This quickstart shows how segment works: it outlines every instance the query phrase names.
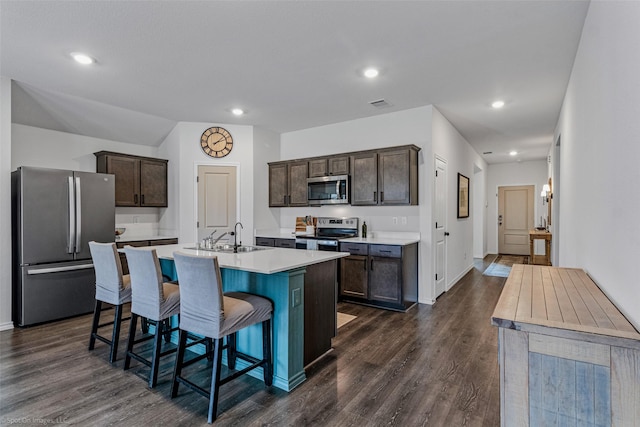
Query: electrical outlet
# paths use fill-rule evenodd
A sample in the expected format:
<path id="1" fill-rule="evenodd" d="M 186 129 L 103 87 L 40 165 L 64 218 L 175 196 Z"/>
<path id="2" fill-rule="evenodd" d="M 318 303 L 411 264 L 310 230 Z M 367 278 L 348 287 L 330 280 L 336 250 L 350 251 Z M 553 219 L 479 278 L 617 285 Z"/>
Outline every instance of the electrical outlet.
<path id="1" fill-rule="evenodd" d="M 133 223 L 135 224 L 139 223 L 139 217 L 137 216 L 133 216 Z"/>
<path id="2" fill-rule="evenodd" d="M 407 225 L 407 217 L 403 217 L 405 216 L 401 217 L 401 221 L 402 225 Z"/>
<path id="3" fill-rule="evenodd" d="M 398 217 L 393 217 L 392 219 L 393 225 L 398 225 Z"/>

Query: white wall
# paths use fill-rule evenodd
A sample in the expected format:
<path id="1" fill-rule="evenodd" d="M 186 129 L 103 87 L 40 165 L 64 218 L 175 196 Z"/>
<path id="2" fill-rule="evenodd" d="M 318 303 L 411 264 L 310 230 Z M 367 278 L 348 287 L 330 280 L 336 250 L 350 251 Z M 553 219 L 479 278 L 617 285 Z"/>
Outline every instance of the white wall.
<path id="1" fill-rule="evenodd" d="M 446 268 L 446 288 L 449 289 L 473 267 L 474 215 L 478 213 L 475 208 L 476 198 L 471 193 L 469 211 L 471 215 L 467 218 L 457 218 L 457 190 L 458 172 L 474 181 L 474 169 L 486 169 L 487 165 L 480 156 L 440 112 L 434 108 L 433 113 L 433 154 L 447 162 L 447 186 L 446 230 L 451 234 L 446 238 L 446 251 L 447 255 Z M 470 192 L 477 189 L 470 180 Z M 483 199 L 483 193 L 479 197 Z"/>
<path id="2" fill-rule="evenodd" d="M 162 227 L 170 228 L 172 219 L 177 221 L 176 227 L 179 239 L 181 243 L 197 242 L 196 223 L 197 204 L 195 189 L 198 165 L 226 165 L 238 167 L 239 208 L 238 214 L 244 228 L 241 234 L 242 241 L 246 243 L 252 243 L 254 226 L 253 215 L 254 204 L 253 177 L 253 161 L 254 157 L 253 148 L 253 127 L 240 125 L 181 122 L 176 127 L 163 142 L 160 147 L 159 151 L 170 155 L 169 172 L 172 182 L 177 183 L 177 190 L 178 200 L 171 200 L 166 212 L 163 216 Z M 205 130 L 213 126 L 221 126 L 227 129 L 233 137 L 234 145 L 230 154 L 220 159 L 211 158 L 203 152 L 200 146 L 200 137 Z"/>
<path id="3" fill-rule="evenodd" d="M 13 171 L 20 166 L 28 166 L 75 170 L 90 172 L 96 172 L 96 158 L 93 152 L 104 151 L 111 151 L 129 154 L 153 157 L 157 156 L 157 148 L 84 136 L 39 128 L 13 123 L 12 128 L 12 147 L 11 154 Z"/>
<path id="4" fill-rule="evenodd" d="M 472 199 L 473 209 L 472 213 L 473 217 L 473 258 L 484 258 L 488 253 L 487 249 L 486 228 L 487 201 L 486 180 L 486 174 L 487 165 L 478 164 L 478 162 L 474 162 L 474 172 L 472 184 Z"/>
<path id="5" fill-rule="evenodd" d="M 12 283 L 11 270 L 12 255 L 11 240 L 11 183 L 10 174 L 12 169 L 11 164 L 12 139 L 11 130 L 11 80 L 0 75 L 0 237 L 0 292 L 0 330 L 9 329 L 13 327 L 11 320 Z"/>
<path id="6" fill-rule="evenodd" d="M 280 228 L 280 209 L 276 208 L 269 209 L 269 185 L 268 162 L 278 161 L 280 157 L 281 146 L 280 141 L 280 134 L 270 131 L 258 128 L 254 128 L 254 155 L 253 160 L 254 180 L 253 184 L 254 198 L 254 228 L 264 230 L 274 230 Z"/>
<path id="7" fill-rule="evenodd" d="M 640 287 L 638 283 L 640 276 L 640 222 L 637 215 L 640 210 L 640 145 L 638 138 L 640 131 L 640 86 L 638 79 L 640 72 L 640 2 L 591 2 L 564 102 L 556 134 L 561 136 L 561 157 L 560 174 L 561 196 L 559 248 L 560 266 L 584 268 L 636 327 L 640 329 Z"/>
<path id="8" fill-rule="evenodd" d="M 492 164 L 488 166 L 487 183 L 487 199 L 488 203 L 486 220 L 487 238 L 487 249 L 489 253 L 498 253 L 498 227 L 497 223 L 498 199 L 498 186 L 506 186 L 534 185 L 534 198 L 535 202 L 534 209 L 534 219 L 537 226 L 540 216 L 546 217 L 547 213 L 547 204 L 543 205 L 542 199 L 540 195 L 543 186 L 548 180 L 548 169 L 546 160 L 539 160 L 537 161 L 520 162 L 497 164 Z M 535 251 L 536 254 L 544 254 L 544 242 L 536 242 Z"/>

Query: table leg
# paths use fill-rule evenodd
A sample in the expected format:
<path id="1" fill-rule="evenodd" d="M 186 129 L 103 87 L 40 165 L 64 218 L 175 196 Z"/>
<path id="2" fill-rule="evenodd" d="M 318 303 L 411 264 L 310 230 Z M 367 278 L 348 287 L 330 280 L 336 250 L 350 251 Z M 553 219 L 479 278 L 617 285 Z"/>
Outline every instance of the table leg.
<path id="1" fill-rule="evenodd" d="M 534 240 L 531 236 L 530 238 L 530 253 L 529 264 L 534 264 Z"/>
<path id="2" fill-rule="evenodd" d="M 545 239 L 545 252 L 547 264 L 549 266 L 551 266 L 550 252 L 551 250 L 551 243 L 550 239 Z"/>

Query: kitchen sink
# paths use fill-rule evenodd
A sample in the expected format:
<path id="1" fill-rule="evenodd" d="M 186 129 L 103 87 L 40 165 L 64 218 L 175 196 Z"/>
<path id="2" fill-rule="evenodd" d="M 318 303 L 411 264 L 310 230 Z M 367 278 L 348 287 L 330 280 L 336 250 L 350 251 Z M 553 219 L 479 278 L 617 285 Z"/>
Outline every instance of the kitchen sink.
<path id="1" fill-rule="evenodd" d="M 213 252 L 234 253 L 234 245 L 225 244 L 223 245 L 216 245 L 211 248 L 193 247 L 188 247 L 184 249 L 187 249 L 205 251 Z M 261 250 L 270 249 L 268 247 L 246 246 L 237 246 L 237 253 L 241 253 L 252 252 Z"/>

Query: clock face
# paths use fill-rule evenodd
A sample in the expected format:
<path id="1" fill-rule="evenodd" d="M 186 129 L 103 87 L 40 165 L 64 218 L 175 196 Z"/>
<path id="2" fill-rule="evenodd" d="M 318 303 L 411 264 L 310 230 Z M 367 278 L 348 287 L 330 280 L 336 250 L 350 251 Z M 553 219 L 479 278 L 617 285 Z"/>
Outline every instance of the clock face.
<path id="1" fill-rule="evenodd" d="M 215 158 L 219 158 L 224 157 L 231 152 L 233 145 L 233 139 L 230 133 L 225 129 L 221 127 L 211 127 L 203 132 L 200 142 L 201 147 L 205 154 Z"/>

